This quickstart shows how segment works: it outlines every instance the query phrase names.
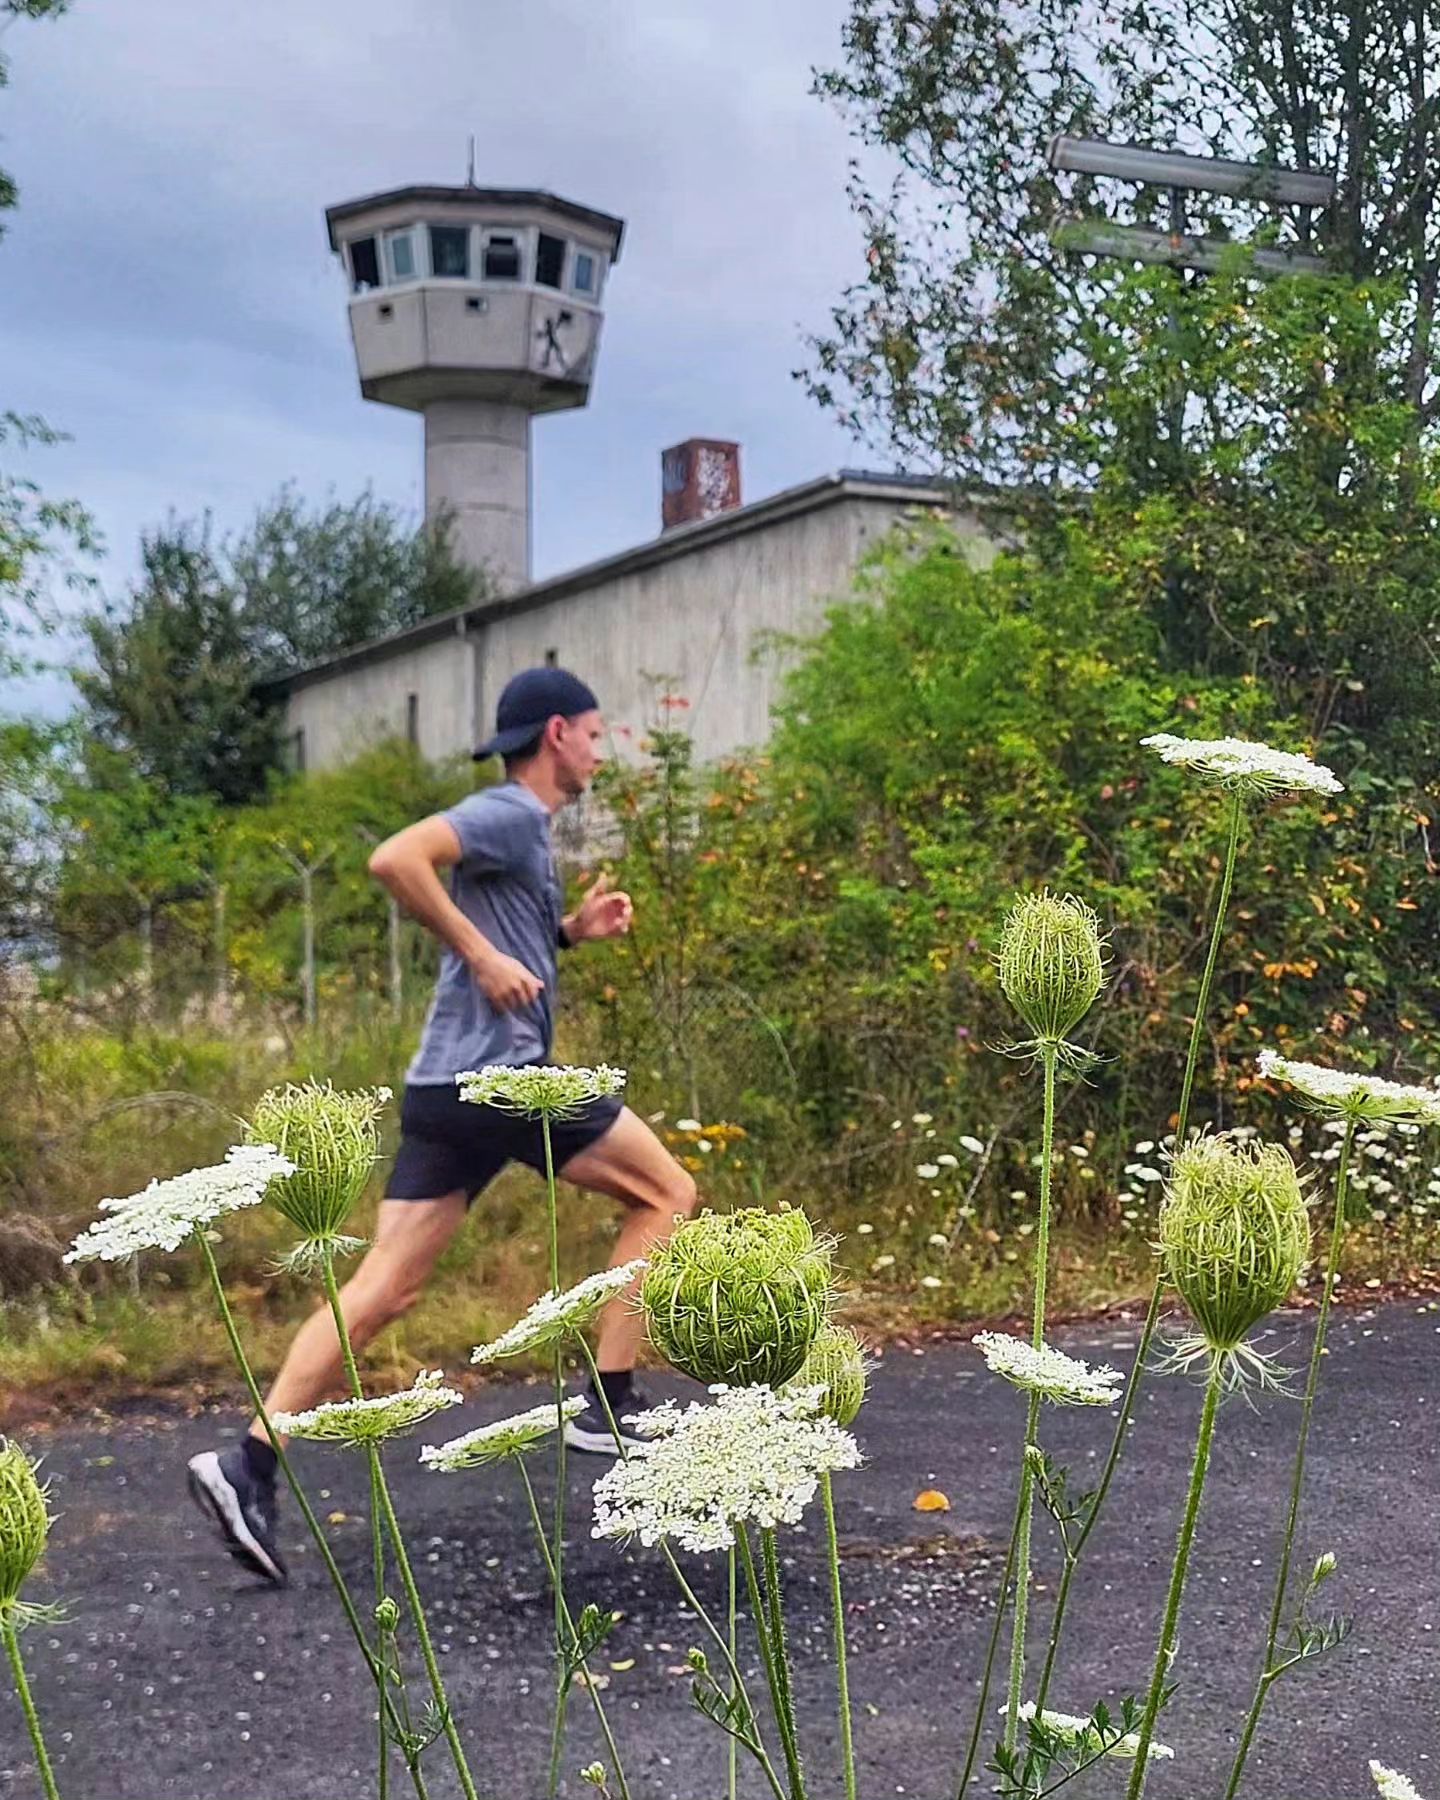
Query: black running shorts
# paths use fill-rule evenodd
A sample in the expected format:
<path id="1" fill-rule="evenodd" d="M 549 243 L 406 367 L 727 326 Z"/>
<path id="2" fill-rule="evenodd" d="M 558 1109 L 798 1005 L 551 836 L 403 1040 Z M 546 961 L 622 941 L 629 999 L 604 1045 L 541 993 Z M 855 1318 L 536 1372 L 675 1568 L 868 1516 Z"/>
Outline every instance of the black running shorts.
<path id="1" fill-rule="evenodd" d="M 545 1157 L 541 1120 L 462 1100 L 456 1086 L 411 1086 L 405 1088 L 401 1111 L 401 1141 L 384 1195 L 388 1200 L 432 1200 L 462 1189 L 470 1203 L 508 1163 L 515 1160 L 544 1173 Z M 552 1156 L 556 1172 L 610 1131 L 623 1107 L 619 1097 L 602 1097 L 587 1104 L 576 1116 L 551 1121 Z"/>

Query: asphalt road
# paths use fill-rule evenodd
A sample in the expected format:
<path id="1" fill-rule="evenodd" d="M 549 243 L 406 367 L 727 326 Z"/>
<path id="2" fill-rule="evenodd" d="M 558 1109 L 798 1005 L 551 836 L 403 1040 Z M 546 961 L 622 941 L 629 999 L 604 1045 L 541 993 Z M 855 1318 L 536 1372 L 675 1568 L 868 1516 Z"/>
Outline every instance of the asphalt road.
<path id="1" fill-rule="evenodd" d="M 185 1458 L 237 1426 L 233 1416 L 141 1413 L 40 1435 L 59 1513 L 43 1596 L 68 1599 L 71 1622 L 27 1634 L 27 1654 L 66 1800 L 353 1800 L 375 1792 L 370 1694 L 318 1560 L 287 1515 L 294 1586 L 280 1593 L 250 1583 L 218 1549 L 184 1493 Z M 1334 1603 L 1358 1617 L 1348 1645 L 1276 1689 L 1246 1791 L 1255 1800 L 1363 1800 L 1371 1755 L 1409 1772 L 1423 1795 L 1440 1796 L 1440 1678 L 1437 1674 L 1440 1310 L 1412 1302 L 1336 1316 L 1317 1414 L 1302 1539 L 1304 1559 L 1335 1549 Z M 1024 1406 L 966 1344 L 888 1353 L 859 1426 L 869 1467 L 837 1479 L 863 1795 L 952 1796 L 1002 1564 Z M 397 1448 L 389 1462 L 450 1689 L 487 1800 L 525 1800 L 543 1792 L 548 1728 L 550 1606 L 510 1469 L 438 1478 Z M 1222 1410 L 1175 1671 L 1180 1686 L 1159 1733 L 1177 1752 L 1150 1781 L 1155 1800 L 1218 1800 L 1250 1684 L 1276 1555 L 1297 1403 L 1273 1398 Z M 657 1556 L 590 1540 L 587 1499 L 595 1459 L 572 1459 L 570 1592 L 625 1614 L 598 1665 L 635 1800 L 717 1800 L 724 1788 L 721 1740 L 689 1710 L 684 1651 L 701 1637 Z M 1198 1390 L 1182 1377 L 1148 1382 L 1129 1455 L 1089 1561 L 1052 1704 L 1078 1712 L 1142 1687 L 1149 1669 L 1198 1412 Z M 786 1571 L 812 1800 L 839 1795 L 820 1515 L 786 1537 Z M 363 1464 L 343 1453 L 302 1447 L 297 1458 L 343 1565 L 363 1591 L 369 1570 Z M 1106 1415 L 1068 1408 L 1045 1415 L 1045 1444 L 1080 1475 L 1109 1443 Z M 14 1698 L 0 1691 L 0 1795 L 26 1800 L 40 1792 Z M 439 1422 L 438 1438 L 537 1401 L 540 1389 L 495 1386 Z M 1136 1327 L 1120 1323 L 1057 1333 L 1077 1353 L 1126 1366 Z M 587 1703 L 575 1698 L 566 1792 L 589 1793 L 574 1773 L 601 1750 Z M 1308 1350 L 1309 1318 L 1283 1320 L 1273 1342 L 1298 1366 Z M 458 1792 L 440 1747 L 427 1759 L 433 1800 Z M 702 1600 L 720 1604 L 723 1561 L 691 1569 Z M 1120 1793 L 1124 1767 L 1113 1765 L 1072 1795 Z M 950 1496 L 949 1513 L 917 1513 L 915 1494 L 933 1486 Z M 1054 1562 L 1041 1554 L 1036 1608 L 1043 1628 Z M 546 1458 L 531 1461 L 544 1489 Z"/>

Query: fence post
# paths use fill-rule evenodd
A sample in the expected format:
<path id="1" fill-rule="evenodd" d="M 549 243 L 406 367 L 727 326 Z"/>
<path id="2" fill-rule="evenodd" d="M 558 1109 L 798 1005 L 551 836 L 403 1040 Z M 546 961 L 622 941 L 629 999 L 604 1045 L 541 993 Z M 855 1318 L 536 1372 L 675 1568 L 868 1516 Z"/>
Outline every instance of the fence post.
<path id="1" fill-rule="evenodd" d="M 389 979 L 391 1010 L 397 1024 L 403 1018 L 403 973 L 401 955 L 401 910 L 398 900 L 390 894 L 388 901 Z"/>
<path id="2" fill-rule="evenodd" d="M 304 1024 L 308 1030 L 313 1030 L 318 1021 L 318 1010 L 315 947 L 315 924 L 313 894 L 313 876 L 334 854 L 333 850 L 327 850 L 310 862 L 303 861 L 283 845 L 277 845 L 281 853 L 295 871 L 300 883 L 302 906 L 302 984 Z"/>

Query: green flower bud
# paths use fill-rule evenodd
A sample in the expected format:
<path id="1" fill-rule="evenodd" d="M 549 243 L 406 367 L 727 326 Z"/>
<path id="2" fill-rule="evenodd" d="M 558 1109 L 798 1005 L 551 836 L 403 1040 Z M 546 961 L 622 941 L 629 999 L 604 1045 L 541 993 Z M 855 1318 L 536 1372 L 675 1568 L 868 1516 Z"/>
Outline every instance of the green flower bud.
<path id="1" fill-rule="evenodd" d="M 826 1323 L 817 1335 L 799 1372 L 787 1385 L 788 1391 L 823 1388 L 825 1392 L 820 1411 L 843 1428 L 848 1428 L 854 1421 L 866 1397 L 868 1366 L 862 1345 L 854 1332 L 847 1327 Z"/>
<path id="2" fill-rule="evenodd" d="M 832 1274 L 832 1240 L 818 1236 L 800 1211 L 769 1212 L 754 1207 L 723 1215 L 707 1212 L 679 1226 L 668 1241 L 652 1251 L 640 1292 L 652 1342 L 671 1365 L 705 1384 L 779 1387 L 799 1371 L 817 1334 L 827 1321 Z"/>
<path id="3" fill-rule="evenodd" d="M 391 1096 L 388 1089 L 337 1091 L 328 1084 L 311 1083 L 267 1090 L 255 1108 L 247 1131 L 251 1142 L 272 1144 L 296 1166 L 295 1174 L 272 1181 L 265 1198 L 301 1231 L 307 1244 L 334 1243 L 365 1188 L 379 1154 L 378 1118 Z"/>
<path id="4" fill-rule="evenodd" d="M 580 1771 L 580 1779 L 589 1785 L 599 1788 L 604 1788 L 608 1778 L 605 1766 L 597 1761 L 587 1766 Z"/>
<path id="5" fill-rule="evenodd" d="M 0 1437 L 0 1613 L 4 1613 L 18 1601 L 22 1589 L 44 1552 L 50 1521 L 46 1491 L 38 1479 L 36 1465 L 18 1444 Z"/>
<path id="6" fill-rule="evenodd" d="M 691 1647 L 687 1654 L 687 1664 L 690 1670 L 697 1674 L 704 1674 L 708 1672 L 709 1665 L 706 1653 L 698 1647 Z"/>
<path id="7" fill-rule="evenodd" d="M 1311 1582 L 1312 1587 L 1318 1587 L 1335 1573 L 1338 1563 L 1336 1553 L 1327 1551 L 1317 1558 L 1312 1574 Z"/>
<path id="8" fill-rule="evenodd" d="M 400 1618 L 400 1610 L 398 1604 L 393 1598 L 386 1596 L 377 1603 L 374 1610 L 375 1623 L 381 1632 L 393 1634 L 398 1629 Z"/>
<path id="9" fill-rule="evenodd" d="M 1309 1253 L 1309 1220 L 1296 1166 L 1284 1147 L 1222 1135 L 1200 1137 L 1177 1152 L 1159 1216 L 1160 1246 L 1168 1277 L 1187 1304 L 1210 1350 L 1231 1351 L 1241 1345 L 1251 1329 L 1289 1296 Z"/>
<path id="10" fill-rule="evenodd" d="M 1060 897 L 1044 892 L 1017 896 L 1002 929 L 997 959 L 1000 982 L 1006 997 L 1039 1041 L 1058 1043 L 1064 1041 L 1092 1006 L 1103 984 L 1105 959 L 1098 917 L 1094 910 L 1073 895 Z"/>

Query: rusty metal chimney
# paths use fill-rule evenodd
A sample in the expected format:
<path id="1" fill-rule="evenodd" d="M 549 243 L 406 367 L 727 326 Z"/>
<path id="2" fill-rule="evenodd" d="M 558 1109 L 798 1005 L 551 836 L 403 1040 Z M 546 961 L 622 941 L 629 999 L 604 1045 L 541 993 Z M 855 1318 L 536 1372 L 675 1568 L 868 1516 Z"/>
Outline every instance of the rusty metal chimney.
<path id="1" fill-rule="evenodd" d="M 662 452 L 662 526 L 664 530 L 706 519 L 741 505 L 739 445 L 730 441 L 693 438 Z"/>

